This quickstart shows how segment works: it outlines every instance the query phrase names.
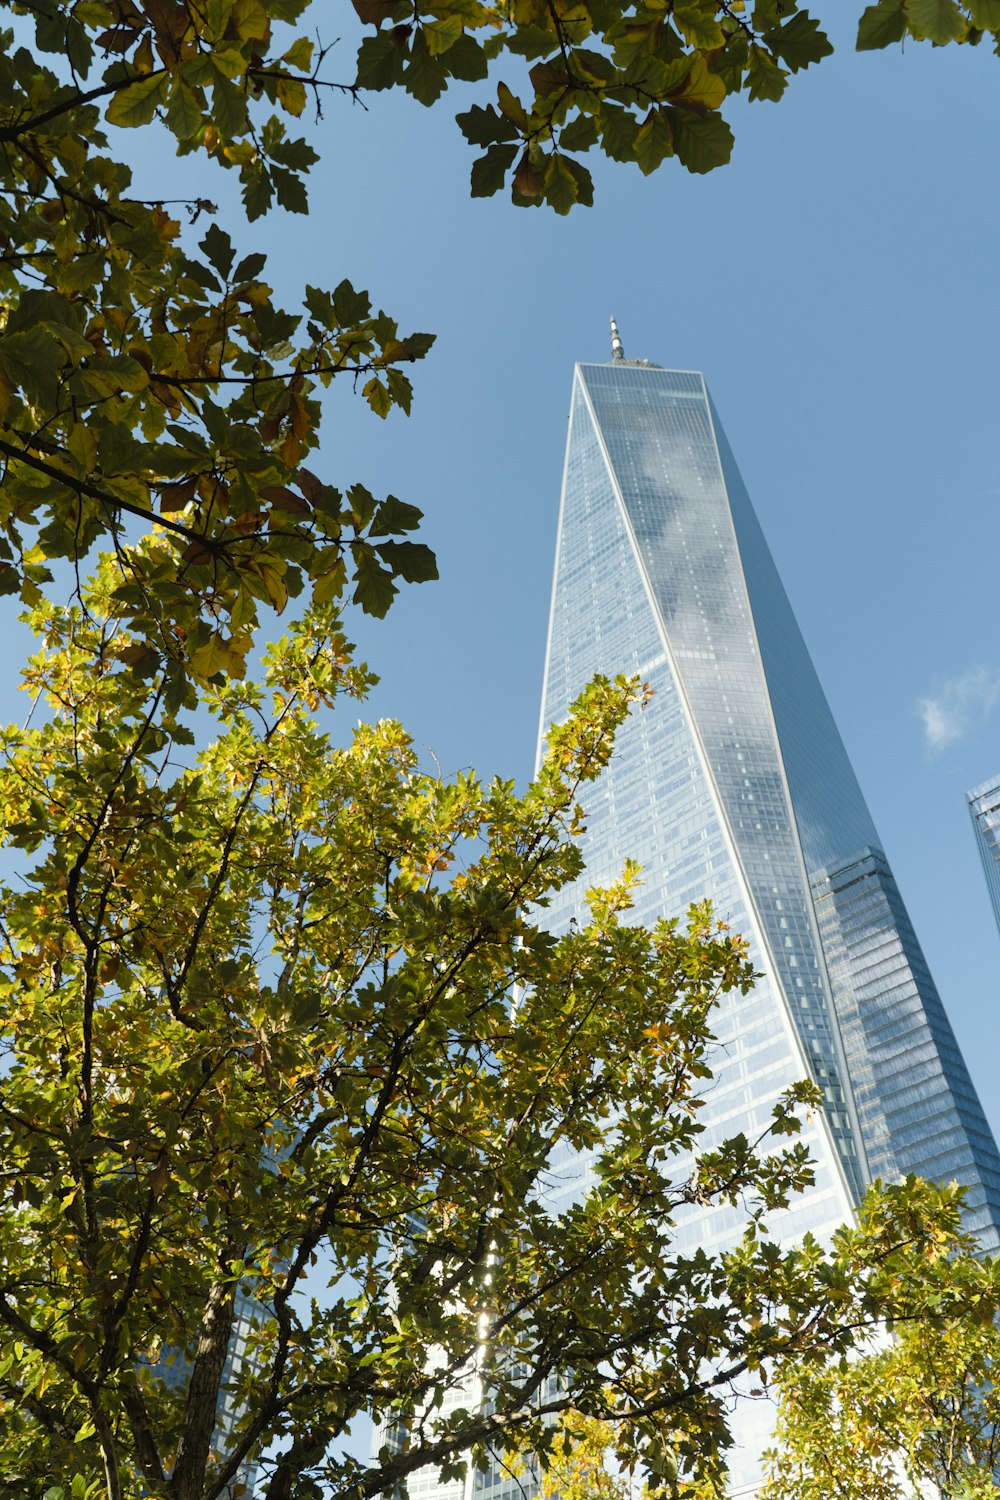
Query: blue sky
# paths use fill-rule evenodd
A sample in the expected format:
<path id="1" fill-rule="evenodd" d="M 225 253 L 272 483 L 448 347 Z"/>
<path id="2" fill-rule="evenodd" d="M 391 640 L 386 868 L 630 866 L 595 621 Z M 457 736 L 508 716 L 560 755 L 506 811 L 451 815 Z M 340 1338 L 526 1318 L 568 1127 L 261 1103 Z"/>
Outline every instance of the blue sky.
<path id="1" fill-rule="evenodd" d="M 613 163 L 597 171 L 596 205 L 566 218 L 465 196 L 471 155 L 443 104 L 428 112 L 402 98 L 373 96 L 367 115 L 331 104 L 310 232 L 286 241 L 301 276 L 362 278 L 404 324 L 438 331 L 439 343 L 417 375 L 413 417 L 380 426 L 343 398 L 332 407 L 325 453 L 345 480 L 358 472 L 427 508 L 426 534 L 439 551 L 443 581 L 405 594 L 387 621 L 360 636 L 382 679 L 375 710 L 400 716 L 447 770 L 464 765 L 526 776 L 532 763 L 572 362 L 608 357 L 607 317 L 617 315 L 628 355 L 704 371 L 993 1126 L 1000 1133 L 1000 949 L 963 798 L 967 788 L 1000 769 L 1000 648 L 995 623 L 1000 468 L 997 461 L 1000 61 L 984 48 L 853 53 L 854 6 L 826 6 L 837 55 L 794 79 L 785 100 L 733 108 L 737 145 L 732 165 L 699 179 L 668 163 L 652 179 Z"/>
<path id="2" fill-rule="evenodd" d="M 462 99 L 427 110 L 400 95 L 369 96 L 367 111 L 333 95 L 313 135 L 324 159 L 314 173 L 309 220 L 279 215 L 247 228 L 229 210 L 236 184 L 144 146 L 142 178 L 167 197 L 208 189 L 241 247 L 274 251 L 270 276 L 292 302 L 304 281 L 333 286 L 346 274 L 410 329 L 437 331 L 439 343 L 415 374 L 414 415 L 380 422 L 344 389 L 330 396 L 320 468 L 336 484 L 359 479 L 426 508 L 425 538 L 438 550 L 442 582 L 407 590 L 384 623 L 355 622 L 363 650 L 382 678 L 371 712 L 399 717 L 448 772 L 464 766 L 526 778 L 533 763 L 555 529 L 572 363 L 608 357 L 608 315 L 616 314 L 628 355 L 704 371 L 993 1126 L 1000 1133 L 1000 951 L 964 803 L 965 789 L 1000 769 L 1000 645 L 995 628 L 999 475 L 997 459 L 1000 61 L 984 47 L 853 54 L 854 5 L 825 5 L 838 55 L 793 80 L 785 101 L 732 107 L 737 143 L 732 165 L 699 179 L 668 162 L 652 179 L 616 163 L 596 166 L 597 203 L 568 217 L 467 196 L 471 154 L 451 118 Z M 349 5 L 336 18 L 344 38 L 328 59 L 331 77 L 350 77 L 355 28 Z"/>

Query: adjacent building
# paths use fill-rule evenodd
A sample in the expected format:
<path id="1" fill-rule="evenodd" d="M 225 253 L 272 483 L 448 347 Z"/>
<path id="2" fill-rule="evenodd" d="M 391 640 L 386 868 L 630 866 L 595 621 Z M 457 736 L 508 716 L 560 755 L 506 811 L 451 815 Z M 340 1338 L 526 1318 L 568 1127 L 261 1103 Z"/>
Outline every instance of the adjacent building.
<path id="1" fill-rule="evenodd" d="M 1000 775 L 980 784 L 967 793 L 967 797 L 975 835 L 996 920 L 1000 928 Z"/>

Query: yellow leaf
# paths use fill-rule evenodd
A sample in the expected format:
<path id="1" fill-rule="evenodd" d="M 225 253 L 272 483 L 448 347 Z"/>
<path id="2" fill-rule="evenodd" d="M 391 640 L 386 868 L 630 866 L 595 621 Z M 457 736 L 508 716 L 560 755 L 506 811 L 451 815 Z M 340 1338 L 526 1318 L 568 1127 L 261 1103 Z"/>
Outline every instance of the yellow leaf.
<path id="1" fill-rule="evenodd" d="M 527 115 L 522 104 L 505 83 L 501 81 L 498 85 L 498 101 L 501 112 L 519 128 L 524 129 L 527 124 Z"/>
<path id="2" fill-rule="evenodd" d="M 297 79 L 280 78 L 277 84 L 277 91 L 280 102 L 288 113 L 296 117 L 301 115 L 306 107 L 307 99 L 305 85 Z"/>
<path id="3" fill-rule="evenodd" d="M 720 108 L 727 91 L 723 80 L 711 72 L 701 53 L 695 53 L 692 59 L 690 70 L 682 85 L 671 97 L 683 99 L 686 104 L 712 110 Z"/>
<path id="4" fill-rule="evenodd" d="M 462 19 L 456 15 L 451 15 L 442 20 L 424 23 L 422 29 L 429 53 L 433 56 L 442 54 L 457 42 L 462 35 L 464 29 Z"/>
<path id="5" fill-rule="evenodd" d="M 193 675 L 209 678 L 219 673 L 241 679 L 245 676 L 246 668 L 245 657 L 237 647 L 238 641 L 225 639 L 220 632 L 213 632 L 208 642 L 194 651 L 190 657 L 189 664 Z"/>
<path id="6" fill-rule="evenodd" d="M 67 440 L 67 448 L 86 473 L 90 473 L 96 468 L 98 447 L 96 438 L 92 430 L 87 424 L 79 423 L 73 427 Z"/>

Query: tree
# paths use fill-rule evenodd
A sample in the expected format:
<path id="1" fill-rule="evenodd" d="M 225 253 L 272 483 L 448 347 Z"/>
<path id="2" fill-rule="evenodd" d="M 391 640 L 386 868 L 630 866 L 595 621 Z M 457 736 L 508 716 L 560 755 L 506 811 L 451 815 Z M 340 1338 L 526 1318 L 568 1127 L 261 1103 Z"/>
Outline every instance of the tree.
<path id="1" fill-rule="evenodd" d="M 777 1447 L 769 1454 L 770 1470 L 763 1500 L 920 1500 L 930 1492 L 948 1500 L 993 1500 L 1000 1495 L 1000 1395 L 996 1387 L 1000 1342 L 997 1315 L 998 1265 L 977 1257 L 975 1242 L 955 1224 L 921 1255 L 910 1255 L 889 1277 L 876 1265 L 872 1292 L 884 1315 L 884 1331 L 844 1360 L 792 1362 L 781 1370 Z M 875 1192 L 864 1209 L 868 1219 L 886 1213 L 887 1205 Z"/>
<path id="2" fill-rule="evenodd" d="M 640 692 L 635 684 L 594 683 L 571 721 L 551 732 L 548 759 L 529 790 L 423 775 L 404 733 L 390 721 L 359 729 L 348 747 L 333 745 L 312 716 L 366 689 L 330 606 L 317 607 L 268 652 L 265 684 L 224 680 L 203 690 L 217 736 L 198 753 L 169 693 L 170 668 L 148 677 L 114 611 L 124 563 L 110 556 L 76 606 L 38 605 L 32 622 L 45 644 L 25 673 L 39 723 L 4 732 L 0 816 L 26 867 L 17 888 L 3 888 L 0 1129 L 0 1474 L 5 1489 L 31 1499 L 62 1494 L 209 1500 L 225 1494 L 243 1459 L 267 1453 L 265 1497 L 375 1497 L 428 1461 L 454 1473 L 466 1456 L 546 1450 L 550 1418 L 571 1406 L 604 1419 L 653 1474 L 693 1470 L 720 1482 L 727 1438 L 724 1395 L 737 1374 L 782 1351 L 846 1347 L 844 1269 L 811 1242 L 783 1251 L 766 1234 L 767 1215 L 811 1179 L 795 1109 L 818 1099 L 806 1084 L 776 1105 L 772 1139 L 697 1149 L 715 994 L 752 983 L 743 943 L 694 910 L 690 930 L 628 926 L 630 870 L 615 889 L 590 892 L 590 918 L 558 939 L 543 928 L 547 896 L 580 872 L 578 795 L 609 758 L 613 729 Z M 744 1202 L 751 1223 L 744 1243 L 725 1261 L 674 1249 L 673 1215 L 690 1201 Z M 238 1293 L 260 1311 L 232 1397 L 241 1414 L 226 1454 L 213 1454 L 213 1432 Z M 594 1150 L 598 1185 L 558 1215 L 545 1211 L 536 1189 L 558 1147 Z M 365 1471 L 336 1444 L 359 1412 L 403 1422 L 408 1441 Z M 440 1400 L 476 1375 L 491 1396 L 441 1415 Z M 163 1382 L 164 1361 L 184 1356 L 191 1374 L 177 1389 Z M 322 1288 L 310 1303 L 307 1273 L 322 1262 Z"/>
<path id="3" fill-rule="evenodd" d="M 490 62 L 507 54 L 517 70 L 510 83 L 498 82 L 495 104 L 476 104 L 457 119 L 469 143 L 486 149 L 472 167 L 472 195 L 493 195 L 509 178 L 513 202 L 525 206 L 546 202 L 561 214 L 593 200 L 593 180 L 579 157 L 594 149 L 619 162 L 634 163 L 647 176 L 671 157 L 693 173 L 705 173 L 730 161 L 734 135 L 722 112 L 726 99 L 745 90 L 751 100 L 780 101 L 792 75 L 832 54 L 833 48 L 817 20 L 796 0 L 611 0 L 504 0 L 496 5 L 459 0 L 426 8 L 407 0 L 353 0 L 359 16 L 378 30 L 361 45 L 357 81 L 374 90 L 400 85 L 423 104 L 433 103 L 452 80 L 485 81 Z M 883 48 L 905 39 L 978 44 L 987 34 L 1000 52 L 1000 0 L 878 0 L 860 16 L 856 45 L 862 50 Z"/>
<path id="4" fill-rule="evenodd" d="M 430 335 L 407 334 L 350 284 L 306 289 L 301 313 L 276 305 L 260 254 L 244 254 L 201 198 L 173 218 L 169 201 L 137 198 L 116 132 L 164 125 L 183 158 L 198 150 L 240 178 L 248 221 L 276 204 L 303 213 L 313 149 L 289 124 L 329 93 L 398 82 L 426 101 L 447 76 L 479 78 L 503 48 L 533 64 L 531 110 L 501 85 L 500 111 L 472 109 L 471 133 L 493 130 L 477 192 L 515 161 L 516 201 L 585 202 L 588 179 L 574 157 L 596 129 L 604 149 L 650 168 L 671 151 L 697 171 L 723 158 L 722 91 L 777 92 L 776 76 L 827 50 L 816 25 L 790 1 L 758 0 L 749 33 L 739 4 L 628 10 L 439 3 L 428 20 L 406 7 L 370 5 L 358 81 L 329 82 L 324 49 L 293 33 L 307 0 L 37 0 L 5 4 L 15 23 L 0 61 L 0 456 L 0 588 L 21 597 L 44 647 L 27 669 L 35 726 L 4 733 L 0 815 L 24 872 L 2 895 L 0 1129 L 0 1476 L 12 1493 L 213 1500 L 230 1487 L 244 1458 L 265 1453 L 268 1500 L 374 1496 L 422 1466 L 547 1450 L 551 1418 L 572 1407 L 606 1421 L 652 1474 L 722 1483 L 729 1382 L 779 1355 L 848 1345 L 849 1264 L 812 1244 L 782 1251 L 766 1236 L 767 1215 L 810 1179 L 802 1145 L 737 1139 L 697 1153 L 714 994 L 750 982 L 742 946 L 696 911 L 691 932 L 628 926 L 628 884 L 593 895 L 590 921 L 557 940 L 541 926 L 547 894 L 579 872 L 577 791 L 600 769 L 635 687 L 595 684 L 528 793 L 424 776 L 400 728 L 380 723 L 338 749 L 310 718 L 367 686 L 342 633 L 342 601 L 384 614 L 398 583 L 435 575 L 413 505 L 314 473 L 322 387 L 348 375 L 379 417 L 411 403 L 405 367 L 428 352 Z M 726 1260 L 676 1254 L 670 1216 L 692 1198 L 746 1203 L 751 1230 Z M 532 1191 L 558 1144 L 597 1151 L 599 1187 L 555 1219 Z M 238 1294 L 260 1310 L 233 1395 L 241 1413 L 232 1447 L 213 1452 L 213 1431 Z M 398 1417 L 409 1439 L 368 1471 L 339 1456 L 338 1441 L 359 1412 Z M 253 663 L 261 605 L 279 612 L 301 594 L 301 617 L 267 656 L 263 686 Z M 492 1399 L 442 1414 L 438 1402 L 476 1372 Z M 777 1106 L 774 1134 L 794 1134 L 796 1107 L 818 1097 L 806 1084 Z M 329 1282 L 311 1305 L 306 1275 L 322 1257 Z M 178 1390 L 159 1377 L 172 1358 L 190 1366 Z M 74 606 L 46 597 L 62 587 L 69 568 Z M 186 711 L 200 705 L 201 751 Z M 86 560 L 111 547 L 88 584 Z"/>
<path id="5" fill-rule="evenodd" d="M 35 50 L 26 46 L 28 23 L 4 33 L 0 74 L 0 284 L 5 310 L 0 347 L 0 457 L 5 465 L 0 530 L 0 590 L 37 603 L 54 559 L 79 564 L 97 542 L 115 546 L 124 565 L 113 608 L 131 627 L 148 675 L 168 662 L 178 703 L 191 682 L 244 674 L 261 603 L 280 611 L 307 585 L 316 604 L 338 599 L 353 582 L 353 598 L 372 614 L 384 614 L 401 578 L 415 581 L 437 576 L 430 550 L 408 538 L 421 513 L 391 496 L 378 501 L 361 483 L 336 490 L 304 466 L 317 441 L 319 388 L 346 374 L 379 416 L 410 405 L 411 387 L 402 367 L 427 353 L 430 335 L 401 335 L 395 323 L 345 280 L 332 291 L 306 287 L 303 312 L 289 313 L 275 303 L 261 254 L 240 255 L 227 232 L 211 222 L 197 247 L 182 242 L 181 222 L 164 205 L 131 196 L 131 170 L 106 149 L 111 134 L 160 121 L 173 133 L 181 156 L 201 148 L 222 166 L 240 171 L 248 219 L 262 214 L 273 201 L 295 212 L 307 208 L 303 175 L 317 155 L 281 121 L 304 110 L 314 48 L 308 39 L 272 38 L 303 11 L 308 0 L 211 0 L 203 8 L 155 0 L 143 8 L 123 0 L 65 5 L 46 1 L 3 8 L 32 20 Z M 189 206 L 193 222 L 214 210 L 199 199 Z"/>
<path id="6" fill-rule="evenodd" d="M 423 10 L 409 0 L 355 0 L 366 27 L 355 77 L 327 78 L 327 50 L 296 30 L 309 0 L 72 0 L 2 0 L 14 21 L 0 56 L 0 459 L 5 464 L 0 526 L 0 589 L 35 604 L 56 560 L 78 565 L 96 545 L 115 545 L 126 564 L 113 607 L 134 633 L 149 674 L 170 663 L 177 701 L 191 683 L 244 674 L 262 603 L 280 611 L 300 591 L 321 605 L 350 593 L 367 611 L 384 614 L 400 580 L 420 581 L 436 574 L 429 550 L 409 538 L 420 512 L 392 497 L 378 499 L 361 483 L 329 484 L 304 465 L 317 446 L 321 390 L 339 376 L 349 376 L 378 415 L 409 408 L 412 391 L 404 367 L 427 353 L 431 335 L 407 333 L 345 280 L 331 290 L 306 287 L 303 309 L 290 312 L 275 302 L 261 254 L 240 252 L 231 233 L 212 222 L 196 244 L 169 208 L 185 190 L 168 185 L 162 201 L 143 201 L 132 193 L 126 133 L 160 125 L 173 135 L 181 159 L 198 151 L 239 176 L 248 222 L 274 205 L 303 214 L 314 147 L 289 127 L 324 99 L 399 85 L 428 105 L 455 79 L 480 84 L 501 57 L 515 69 L 490 102 L 460 114 L 463 131 L 484 152 L 473 166 L 473 193 L 494 193 L 510 173 L 516 204 L 548 203 L 560 212 L 591 198 L 592 184 L 580 157 L 592 148 L 650 172 L 669 156 L 698 173 L 727 161 L 733 138 L 722 113 L 727 96 L 747 89 L 751 99 L 778 100 L 792 74 L 822 59 L 832 50 L 817 21 L 794 0 L 577 0 L 442 0 Z M 1000 29 L 1000 0 L 880 0 L 860 18 L 859 46 L 882 46 L 906 36 L 971 42 Z M 204 225 L 213 205 L 202 197 L 188 204 L 191 221 Z"/>
<path id="7" fill-rule="evenodd" d="M 613 1453 L 615 1441 L 614 1430 L 608 1422 L 571 1410 L 562 1417 L 547 1455 L 547 1464 L 538 1484 L 539 1500 L 629 1500 L 633 1493 L 632 1475 L 616 1465 Z"/>

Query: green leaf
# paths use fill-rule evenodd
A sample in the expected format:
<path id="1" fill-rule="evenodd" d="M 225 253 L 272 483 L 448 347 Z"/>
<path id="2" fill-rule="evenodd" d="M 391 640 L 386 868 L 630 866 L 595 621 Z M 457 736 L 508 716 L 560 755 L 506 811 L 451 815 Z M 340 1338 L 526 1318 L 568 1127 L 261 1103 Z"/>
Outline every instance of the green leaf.
<path id="1" fill-rule="evenodd" d="M 488 60 L 484 49 L 469 33 L 464 33 L 447 52 L 447 69 L 453 77 L 462 81 L 480 81 L 488 76 Z"/>
<path id="2" fill-rule="evenodd" d="M 404 61 L 402 52 L 394 45 L 389 33 L 380 33 L 363 40 L 358 51 L 356 76 L 358 84 L 363 88 L 374 90 L 384 90 L 401 82 L 403 77 Z"/>
<path id="3" fill-rule="evenodd" d="M 383 419 L 389 414 L 393 403 L 388 389 L 378 378 L 373 376 L 363 387 L 362 393 L 373 411 Z"/>
<path id="4" fill-rule="evenodd" d="M 474 162 L 471 171 L 471 196 L 476 197 L 491 196 L 502 188 L 507 171 L 512 164 L 517 153 L 517 145 L 492 145 L 485 155 Z"/>
<path id="5" fill-rule="evenodd" d="M 191 139 L 201 127 L 203 116 L 203 107 L 193 89 L 183 79 L 176 77 L 169 98 L 166 111 L 166 119 L 168 127 L 182 142 Z"/>
<path id="6" fill-rule="evenodd" d="M 427 545 L 406 541 L 388 541 L 378 545 L 376 550 L 392 570 L 393 574 L 402 577 L 407 583 L 418 583 L 436 580 L 439 576 L 435 555 Z"/>
<path id="7" fill-rule="evenodd" d="M 518 132 L 515 125 L 491 105 L 486 107 L 474 106 L 469 110 L 456 116 L 456 120 L 466 139 L 472 144 L 485 146 L 494 143 L 518 140 Z"/>
<path id="8" fill-rule="evenodd" d="M 464 31 L 462 17 L 456 14 L 450 14 L 439 20 L 424 22 L 421 29 L 429 53 L 435 57 L 447 52 L 460 38 Z"/>
<path id="9" fill-rule="evenodd" d="M 954 0 L 908 0 L 907 13 L 909 31 L 919 39 L 928 39 L 936 45 L 942 45 L 963 39 L 968 30 L 969 22 Z"/>
<path id="10" fill-rule="evenodd" d="M 652 109 L 639 127 L 634 140 L 633 157 L 645 176 L 657 169 L 665 158 L 674 154 L 674 145 L 670 117 L 662 109 Z"/>
<path id="11" fill-rule="evenodd" d="M 407 335 L 401 342 L 407 357 L 416 360 L 424 357 L 436 341 L 436 335 L 418 332 Z"/>
<path id="12" fill-rule="evenodd" d="M 673 18 L 688 42 L 697 48 L 714 49 L 724 44 L 725 36 L 716 18 L 719 7 L 715 0 L 678 0 L 673 7 Z"/>
<path id="13" fill-rule="evenodd" d="M 169 75 L 162 71 L 147 76 L 127 86 L 113 96 L 104 116 L 112 124 L 126 128 L 131 128 L 146 124 L 152 120 L 157 106 L 165 101 Z"/>
<path id="14" fill-rule="evenodd" d="M 252 222 L 267 212 L 272 202 L 273 192 L 271 181 L 264 164 L 257 160 L 244 170 L 242 198 L 247 214 L 248 220 Z"/>
<path id="15" fill-rule="evenodd" d="M 348 279 L 343 279 L 333 291 L 333 305 L 336 318 L 342 327 L 349 327 L 364 321 L 371 313 L 371 303 L 368 293 L 356 291 Z"/>
<path id="16" fill-rule="evenodd" d="M 392 18 L 398 6 L 398 0 L 352 0 L 354 8 L 363 24 L 379 26 L 386 20 Z"/>
<path id="17" fill-rule="evenodd" d="M 589 150 L 598 141 L 598 129 L 596 121 L 592 115 L 579 114 L 562 127 L 559 133 L 559 145 L 562 150 L 575 152 Z"/>
<path id="18" fill-rule="evenodd" d="M 778 101 L 784 94 L 789 74 L 778 65 L 767 51 L 756 45 L 750 47 L 748 66 L 749 98 Z"/>
<path id="19" fill-rule="evenodd" d="M 669 111 L 675 155 L 691 173 L 703 174 L 730 161 L 733 144 L 733 134 L 728 124 L 719 114 L 701 115 L 682 109 L 670 107 Z"/>
<path id="20" fill-rule="evenodd" d="M 279 204 L 289 212 L 304 214 L 308 213 L 308 199 L 307 190 L 301 177 L 291 171 L 277 167 L 272 169 L 271 177 Z"/>
<path id="21" fill-rule="evenodd" d="M 242 259 L 236 267 L 233 277 L 234 282 L 238 283 L 256 280 L 265 268 L 267 257 L 262 253 L 251 253 Z"/>
<path id="22" fill-rule="evenodd" d="M 391 573 L 383 567 L 374 550 L 362 544 L 353 544 L 352 549 L 355 564 L 356 584 L 353 596 L 354 602 L 359 604 L 365 613 L 381 619 L 385 616 L 398 590 L 393 582 Z"/>
<path id="23" fill-rule="evenodd" d="M 448 75 L 445 67 L 430 50 L 422 30 L 414 33 L 403 77 L 404 86 L 408 92 L 422 104 L 429 107 L 447 88 Z"/>
<path id="24" fill-rule="evenodd" d="M 968 0 L 968 6 L 973 25 L 979 29 L 986 31 L 993 31 L 1000 30 L 1000 0 Z"/>
<path id="25" fill-rule="evenodd" d="M 544 176 L 544 191 L 546 201 L 561 215 L 567 214 L 577 200 L 577 183 L 573 174 L 569 169 L 566 158 L 557 153 L 547 157 Z"/>
<path id="26" fill-rule="evenodd" d="M 799 10 L 787 22 L 766 31 L 763 38 L 768 47 L 787 64 L 790 70 L 794 73 L 832 54 L 833 47 L 817 21 L 804 10 Z"/>
<path id="27" fill-rule="evenodd" d="M 859 21 L 856 50 L 878 50 L 902 40 L 907 32 L 905 0 L 879 0 L 876 4 L 869 6 L 863 13 Z"/>
<path id="28" fill-rule="evenodd" d="M 374 521 L 370 529 L 370 536 L 387 536 L 417 529 L 423 517 L 423 512 L 417 507 L 402 501 L 390 494 L 378 506 Z"/>
<path id="29" fill-rule="evenodd" d="M 224 140 L 230 141 L 238 138 L 247 129 L 248 121 L 247 97 L 244 91 L 235 83 L 224 77 L 217 77 L 214 82 L 212 93 L 213 99 L 213 117 Z"/>
<path id="30" fill-rule="evenodd" d="M 50 407 L 55 405 L 58 373 L 65 363 L 65 355 L 58 341 L 38 325 L 28 330 L 22 330 L 0 337 L 0 369 L 4 370 L 14 385 L 21 387 L 31 403 Z"/>
<path id="31" fill-rule="evenodd" d="M 219 272 L 223 279 L 227 280 L 235 255 L 230 235 L 213 222 L 199 246 L 213 267 Z"/>
<path id="32" fill-rule="evenodd" d="M 640 127 L 637 119 L 630 111 L 615 105 L 605 103 L 600 116 L 603 149 L 612 159 L 623 162 L 635 160 L 635 146 L 637 134 Z"/>
<path id="33" fill-rule="evenodd" d="M 594 197 L 593 177 L 585 165 L 567 156 L 564 160 L 568 170 L 575 179 L 577 188 L 577 202 L 584 206 L 589 207 L 593 205 Z"/>
<path id="34" fill-rule="evenodd" d="M 691 66 L 681 86 L 672 97 L 684 102 L 688 107 L 714 110 L 720 107 L 726 96 L 726 85 L 722 78 L 711 70 L 701 54 L 696 52 L 691 61 Z"/>

